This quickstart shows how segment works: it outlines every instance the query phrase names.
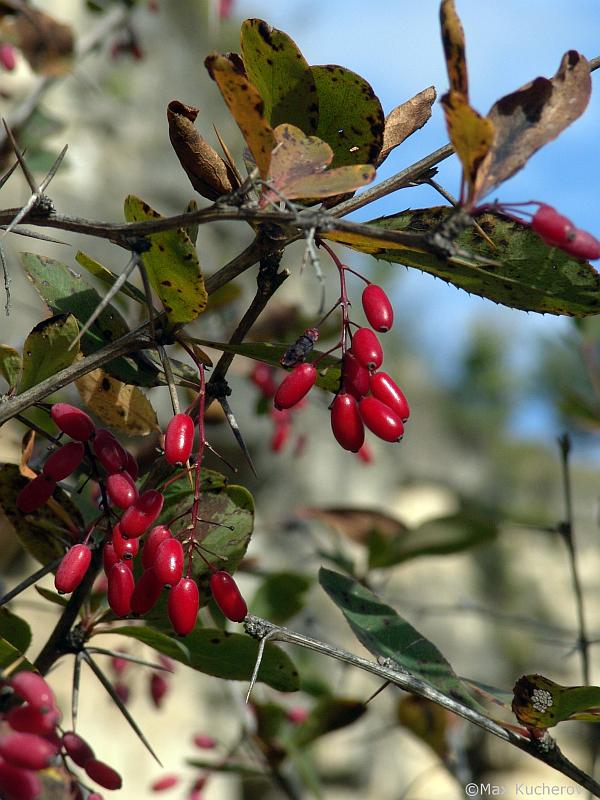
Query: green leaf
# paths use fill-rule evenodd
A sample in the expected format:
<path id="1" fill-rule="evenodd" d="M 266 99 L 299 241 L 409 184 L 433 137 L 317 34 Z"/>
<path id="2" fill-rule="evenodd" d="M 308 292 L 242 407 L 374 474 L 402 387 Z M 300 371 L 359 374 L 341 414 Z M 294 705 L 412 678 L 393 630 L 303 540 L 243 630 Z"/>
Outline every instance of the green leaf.
<path id="1" fill-rule="evenodd" d="M 183 639 L 183 643 L 189 654 L 189 660 L 180 648 L 181 643 L 173 637 L 169 637 L 150 627 L 125 626 L 111 629 L 110 633 L 116 633 L 136 639 L 181 662 L 201 672 L 224 679 L 231 680 L 249 681 L 256 661 L 259 642 L 245 635 L 198 627 Z M 276 645 L 267 642 L 257 679 L 279 691 L 291 692 L 299 689 L 299 675 L 291 659 Z"/>
<path id="2" fill-rule="evenodd" d="M 13 613 L 5 607 L 0 607 L 0 637 L 18 650 L 22 655 L 26 653 L 31 643 L 32 636 L 30 626 L 25 620 Z"/>
<path id="3" fill-rule="evenodd" d="M 314 133 L 319 119 L 319 109 L 315 83 L 311 69 L 296 44 L 287 34 L 268 25 L 265 21 L 258 19 L 248 19 L 241 26 L 241 47 L 245 70 L 249 79 L 258 90 L 264 104 L 264 115 L 273 128 L 282 123 L 289 123 L 298 127 L 306 134 Z"/>
<path id="4" fill-rule="evenodd" d="M 67 493 L 57 486 L 53 495 L 53 500 L 34 512 L 26 514 L 18 510 L 16 503 L 17 495 L 29 481 L 20 474 L 18 466 L 11 464 L 0 465 L 0 505 L 25 549 L 44 566 L 65 553 L 65 547 L 61 540 L 69 537 L 66 527 L 68 522 L 75 530 L 83 530 L 84 526 L 83 518 Z"/>
<path id="5" fill-rule="evenodd" d="M 1 638 L 0 639 L 0 671 L 8 667 L 16 661 L 20 659 L 21 655 L 20 651 L 8 642 Z"/>
<path id="6" fill-rule="evenodd" d="M 227 762 L 196 758 L 190 758 L 185 761 L 186 764 L 195 768 L 212 772 L 218 772 L 235 774 L 247 777 L 262 777 L 267 778 L 271 775 L 267 770 L 256 767 L 249 764 L 245 764 L 228 760 Z"/>
<path id="7" fill-rule="evenodd" d="M 10 388 L 16 386 L 21 370 L 21 357 L 17 350 L 7 345 L 0 345 L 0 374 L 6 381 Z"/>
<path id="8" fill-rule="evenodd" d="M 321 567 L 318 581 L 341 611 L 361 644 L 375 656 L 389 658 L 415 676 L 427 682 L 445 694 L 459 700 L 469 707 L 482 710 L 478 703 L 474 700 L 438 648 L 368 589 L 352 579 Z"/>
<path id="9" fill-rule="evenodd" d="M 22 375 L 19 383 L 18 392 L 23 392 L 72 364 L 79 354 L 79 345 L 72 346 L 79 332 L 79 327 L 75 318 L 72 314 L 58 314 L 37 324 L 27 337 L 24 344 L 23 353 Z"/>
<path id="10" fill-rule="evenodd" d="M 82 327 L 102 301 L 99 293 L 84 282 L 81 276 L 71 270 L 64 264 L 49 258 L 29 253 L 21 253 L 21 261 L 25 271 L 40 296 L 54 314 L 72 313 Z M 109 304 L 95 321 L 88 332 L 81 339 L 81 349 L 85 356 L 93 353 L 110 342 L 117 340 L 129 331 L 128 325 L 114 305 Z M 103 367 L 111 374 L 126 383 L 142 386 L 154 386 L 158 384 L 157 378 L 158 370 L 145 359 L 137 354 L 113 360 Z"/>
<path id="11" fill-rule="evenodd" d="M 323 238 L 343 243 L 355 250 L 372 254 L 376 258 L 420 269 L 469 292 L 507 306 L 523 310 L 560 315 L 583 316 L 597 314 L 600 309 L 600 275 L 589 263 L 577 259 L 557 248 L 547 246 L 527 225 L 489 213 L 477 216 L 477 221 L 496 246 L 492 248 L 472 226 L 457 236 L 456 244 L 467 251 L 500 264 L 486 266 L 461 257 L 450 263 L 431 253 L 407 248 L 398 244 L 387 244 L 367 237 L 337 231 L 322 233 Z M 448 207 L 436 207 L 428 209 L 413 210 L 373 220 L 369 224 L 380 230 L 385 229 L 423 234 L 434 231 L 452 212 Z"/>
<path id="12" fill-rule="evenodd" d="M 83 251 L 78 251 L 75 256 L 76 261 L 91 274 L 107 286 L 112 287 L 119 277 L 109 269 Z M 136 287 L 126 280 L 120 290 L 126 295 L 137 302 L 145 306 L 146 302 L 144 294 Z"/>
<path id="13" fill-rule="evenodd" d="M 54 604 L 59 606 L 64 607 L 68 604 L 69 600 L 68 598 L 53 591 L 47 589 L 36 584 L 35 586 L 36 591 L 45 599 Z"/>
<path id="14" fill-rule="evenodd" d="M 328 143 L 334 152 L 332 167 L 360 164 L 375 164 L 383 144 L 384 122 L 384 113 L 380 102 L 369 83 L 359 75 L 345 68 L 335 65 L 311 66 L 311 71 L 315 81 L 319 102 L 319 118 L 316 135 Z"/>
<path id="15" fill-rule="evenodd" d="M 263 582 L 249 605 L 250 611 L 254 615 L 268 619 L 275 624 L 279 625 L 286 622 L 303 608 L 303 596 L 313 583 L 307 576 L 291 572 L 271 573 Z"/>
<path id="16" fill-rule="evenodd" d="M 600 686 L 577 686 L 573 687 L 563 686 L 539 674 L 521 676 L 515 685 L 513 691 L 514 695 L 512 708 L 518 720 L 529 728 L 546 729 L 566 720 L 578 720 L 594 722 L 600 722 Z"/>
<path id="17" fill-rule="evenodd" d="M 193 339 L 198 345 L 214 348 L 223 352 L 237 354 L 281 368 L 280 360 L 290 344 L 278 344 L 262 342 L 248 342 L 240 344 L 233 344 L 200 339 Z M 313 350 L 306 359 L 309 363 L 319 359 L 318 370 L 317 386 L 331 392 L 338 392 L 340 379 L 340 359 L 329 355 L 325 356 L 319 351 Z"/>
<path id="18" fill-rule="evenodd" d="M 305 747 L 322 736 L 351 724 L 360 718 L 367 711 L 367 706 L 362 702 L 350 699 L 337 697 L 323 697 L 314 707 L 305 721 L 295 727 L 292 737 L 292 742 L 295 747 L 300 748 Z"/>
<path id="19" fill-rule="evenodd" d="M 181 228 L 153 234 L 147 237 L 151 244 L 151 248 L 140 256 L 146 270 L 150 284 L 162 302 L 169 320 L 172 325 L 194 321 L 204 310 L 208 299 L 196 250 L 185 229 Z M 129 194 L 125 201 L 125 217 L 128 222 L 137 222 L 160 219 L 161 215 L 138 197 Z"/>

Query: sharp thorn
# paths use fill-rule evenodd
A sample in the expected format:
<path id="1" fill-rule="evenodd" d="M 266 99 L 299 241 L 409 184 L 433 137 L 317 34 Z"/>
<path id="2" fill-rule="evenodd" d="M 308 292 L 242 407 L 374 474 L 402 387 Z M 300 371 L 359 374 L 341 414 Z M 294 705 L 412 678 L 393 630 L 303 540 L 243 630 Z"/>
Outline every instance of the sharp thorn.
<path id="1" fill-rule="evenodd" d="M 222 407 L 235 438 L 244 456 L 254 475 L 258 478 L 258 475 L 236 420 L 227 400 L 225 397 L 219 397 L 218 400 Z"/>
<path id="2" fill-rule="evenodd" d="M 48 186 L 51 181 L 54 177 L 62 162 L 68 149 L 68 145 L 66 144 L 61 151 L 57 157 L 50 170 L 46 176 L 41 183 L 39 189 L 39 193 L 42 194 Z"/>
<path id="3" fill-rule="evenodd" d="M 37 194 L 38 188 L 32 173 L 25 161 L 23 154 L 20 150 L 11 130 L 4 118 L 3 117 L 2 121 L 8 137 L 19 163 L 28 183 L 32 193 Z"/>

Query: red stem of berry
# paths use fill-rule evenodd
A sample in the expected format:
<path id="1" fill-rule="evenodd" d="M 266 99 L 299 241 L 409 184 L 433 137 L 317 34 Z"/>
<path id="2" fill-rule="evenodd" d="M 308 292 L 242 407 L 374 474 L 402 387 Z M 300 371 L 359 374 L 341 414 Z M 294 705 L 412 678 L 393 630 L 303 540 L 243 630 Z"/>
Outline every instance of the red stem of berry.
<path id="1" fill-rule="evenodd" d="M 198 514 L 200 497 L 201 475 L 201 467 L 205 444 L 205 422 L 204 418 L 206 395 L 206 388 L 204 364 L 197 362 L 199 372 L 200 384 L 200 388 L 198 398 L 198 423 L 199 438 L 198 451 L 194 467 L 195 475 L 194 498 L 191 515 L 191 530 L 188 548 L 188 563 L 186 577 L 189 578 L 191 574 L 194 546 L 196 539 L 196 530 L 198 522 Z"/>
<path id="2" fill-rule="evenodd" d="M 342 310 L 342 331 L 341 342 L 342 358 L 347 350 L 347 340 L 350 324 L 348 311 L 349 305 L 345 276 L 345 272 L 347 268 L 340 260 L 332 249 L 325 242 L 321 240 L 320 245 L 330 256 L 338 269 L 340 280 L 340 299 L 339 304 Z"/>

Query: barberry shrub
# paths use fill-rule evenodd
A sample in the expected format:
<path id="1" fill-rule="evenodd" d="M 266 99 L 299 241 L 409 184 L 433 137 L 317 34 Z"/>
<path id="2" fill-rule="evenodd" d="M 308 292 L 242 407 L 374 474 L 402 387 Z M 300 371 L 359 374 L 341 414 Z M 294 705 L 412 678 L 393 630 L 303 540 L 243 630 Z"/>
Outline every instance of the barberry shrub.
<path id="1" fill-rule="evenodd" d="M 600 278 L 588 260 L 600 258 L 600 241 L 545 201 L 487 201 L 533 154 L 582 115 L 591 96 L 591 62 L 574 50 L 565 54 L 554 78 L 539 78 L 497 101 L 485 117 L 470 106 L 464 36 L 454 0 L 440 0 L 440 15 L 449 86 L 441 101 L 451 144 L 401 172 L 397 181 L 379 182 L 378 169 L 435 111 L 433 86 L 386 113 L 367 80 L 343 66 L 310 66 L 291 37 L 256 18 L 241 23 L 241 54 L 211 52 L 205 59 L 207 73 L 239 131 L 178 98 L 167 103 L 162 162 L 172 146 L 169 186 L 181 191 L 183 214 L 163 215 L 134 193 L 124 198 L 124 221 L 101 222 L 65 214 L 51 182 L 56 172 L 80 169 L 61 152 L 39 183 L 36 173 L 49 154 L 44 131 L 60 128 L 38 105 L 44 92 L 80 66 L 75 28 L 30 4 L 9 3 L 0 15 L 0 93 L 11 100 L 13 72 L 28 70 L 39 79 L 28 100 L 8 114 L 0 156 L 0 188 L 11 188 L 23 173 L 33 194 L 23 206 L 0 209 L 5 234 L 71 236 L 78 246 L 73 261 L 25 252 L 19 261 L 45 308 L 20 348 L 0 341 L 1 419 L 22 437 L 0 469 L 0 511 L 36 568 L 3 596 L 0 608 L 0 795 L 9 799 L 92 798 L 121 789 L 136 795 L 127 758 L 115 764 L 98 727 L 77 720 L 81 671 L 88 668 L 152 758 L 160 761 L 160 742 L 151 742 L 130 708 L 141 686 L 152 714 L 163 714 L 164 736 L 181 744 L 184 722 L 165 714 L 185 669 L 201 673 L 205 685 L 234 680 L 247 686 L 252 715 L 239 714 L 239 730 L 227 741 L 220 739 L 219 713 L 229 722 L 241 706 L 228 688 L 211 718 L 199 720 L 193 692 L 188 695 L 192 745 L 206 753 L 188 761 L 195 770 L 185 789 L 187 800 L 199 800 L 214 772 L 271 780 L 286 796 L 323 795 L 313 743 L 374 713 L 367 699 L 378 687 L 340 690 L 343 680 L 322 661 L 328 655 L 407 691 L 387 720 L 421 738 L 451 775 L 484 786 L 484 747 L 466 747 L 459 716 L 527 751 L 600 797 L 600 784 L 561 755 L 546 730 L 567 719 L 597 720 L 600 688 L 590 684 L 590 655 L 571 518 L 553 526 L 544 517 L 521 514 L 518 519 L 563 536 L 571 561 L 579 628 L 573 642 L 582 655 L 583 675 L 565 687 L 536 672 L 517 679 L 511 703 L 485 674 L 463 679 L 470 662 L 455 671 L 434 644 L 396 610 L 394 570 L 418 557 L 456 555 L 477 545 L 495 546 L 509 514 L 508 469 L 488 501 L 462 493 L 450 511 L 412 528 L 386 511 L 358 508 L 351 491 L 370 473 L 389 492 L 396 474 L 420 476 L 421 434 L 445 427 L 430 419 L 405 351 L 410 314 L 389 270 L 345 263 L 350 250 L 428 273 L 487 300 L 524 311 L 584 318 L 598 314 Z M 110 70 L 129 57 L 132 69 L 154 71 L 139 15 L 180 13 L 167 3 L 123 4 L 114 20 L 105 16 L 87 47 L 105 49 Z M 453 192 L 434 181 L 436 167 L 454 149 L 463 170 L 457 200 L 448 205 L 404 210 L 359 224 L 346 216 L 389 192 L 423 183 L 447 199 Z M 318 619 L 317 563 L 322 602 L 332 600 L 363 647 L 360 656 L 312 637 L 327 631 Z M 232 259 L 233 238 L 206 275 L 208 225 L 246 226 L 253 236 Z M 299 285 L 290 247 L 301 239 L 304 264 L 315 268 L 313 302 L 280 303 L 278 287 Z M 40 648 L 30 646 L 34 584 L 36 603 L 57 614 Z M 310 506 L 302 494 L 309 477 L 336 487 L 333 507 Z M 54 667 L 60 662 L 72 665 L 71 709 L 57 703 Z M 189 780 L 171 763 L 168 772 L 148 779 L 150 792 L 164 792 Z M 463 475 L 458 458 L 436 458 L 434 474 L 458 485 Z M 508 586 L 497 551 L 473 563 L 484 571 L 491 563 L 499 599 Z M 423 572 L 416 588 L 437 608 L 444 580 Z M 79 249 L 81 234 L 106 240 L 105 265 Z M 14 316 L 21 303 L 9 295 L 12 259 L 0 251 L 8 311 Z M 566 505 L 570 515 L 569 439 L 560 440 Z M 570 397 L 584 419 L 600 424 L 597 409 Z M 478 407 L 465 393 L 467 435 Z M 321 653 L 303 659 L 277 640 Z M 254 533 L 254 499 L 244 482 L 258 490 L 259 529 Z M 210 144 L 202 135 L 214 121 L 221 131 Z M 147 126 L 161 126 L 152 105 L 145 110 Z M 230 19 L 232 3 L 219 3 L 220 20 Z M 106 3 L 89 2 L 95 14 L 107 14 Z M 589 339 L 584 350 L 588 367 L 595 367 Z M 108 632 L 120 639 L 114 650 L 105 645 Z M 148 172 L 143 140 L 135 148 Z M 407 617 L 416 617 L 415 603 L 405 601 Z M 151 194 L 160 197 L 161 179 L 154 179 Z M 468 639 L 463 627 L 449 645 Z M 147 770 L 136 761 L 136 781 Z M 486 359 L 472 360 L 483 373 Z"/>

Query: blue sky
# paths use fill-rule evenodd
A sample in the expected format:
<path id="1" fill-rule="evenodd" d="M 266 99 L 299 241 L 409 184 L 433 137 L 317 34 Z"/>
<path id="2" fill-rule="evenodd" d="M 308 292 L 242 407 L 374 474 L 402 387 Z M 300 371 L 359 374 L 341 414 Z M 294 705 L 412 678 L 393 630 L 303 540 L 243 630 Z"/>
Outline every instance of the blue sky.
<path id="1" fill-rule="evenodd" d="M 292 36 L 310 63 L 337 63 L 352 69 L 370 81 L 386 112 L 432 83 L 441 96 L 448 84 L 439 33 L 438 0 L 384 2 L 380 0 L 329 0 L 288 0 L 276 3 L 265 0 L 238 0 L 235 9 L 240 17 L 261 17 Z M 472 104 L 485 114 L 494 101 L 539 75 L 553 76 L 565 51 L 575 48 L 590 58 L 600 54 L 600 1 L 588 0 L 504 0 L 500 3 L 478 0 L 457 0 L 456 5 L 465 29 Z M 422 324 L 411 334 L 424 347 L 441 374 L 448 373 L 466 338 L 470 322 L 483 317 L 487 323 L 511 334 L 511 360 L 523 367 L 534 354 L 536 337 L 562 337 L 568 324 L 563 319 L 513 311 L 473 297 L 410 269 L 398 287 L 398 302 L 409 308 L 423 305 Z M 558 138 L 533 157 L 526 167 L 498 190 L 497 198 L 508 201 L 539 199 L 551 204 L 582 227 L 600 237 L 598 137 L 600 114 L 600 69 L 593 77 L 595 94 L 585 114 Z M 441 109 L 437 103 L 431 122 L 394 152 L 378 173 L 383 179 L 448 141 Z M 438 204 L 440 200 L 429 188 L 418 188 L 382 200 L 358 217 L 363 219 L 404 209 Z M 460 171 L 455 157 L 442 164 L 438 179 L 451 193 L 458 193 Z M 545 427 L 548 423 L 537 407 L 535 412 L 526 409 L 518 427 Z"/>

